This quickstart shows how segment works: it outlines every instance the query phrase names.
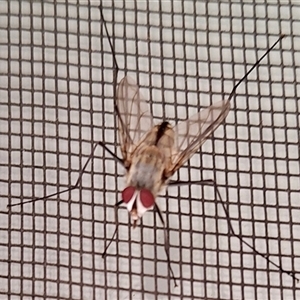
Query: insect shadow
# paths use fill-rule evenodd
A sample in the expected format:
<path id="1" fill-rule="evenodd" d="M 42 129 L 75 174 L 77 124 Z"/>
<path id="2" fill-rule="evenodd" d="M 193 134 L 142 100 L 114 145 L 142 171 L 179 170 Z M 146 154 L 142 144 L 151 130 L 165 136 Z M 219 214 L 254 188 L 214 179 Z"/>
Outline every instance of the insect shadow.
<path id="1" fill-rule="evenodd" d="M 231 224 L 230 217 L 217 185 L 213 179 L 193 181 L 175 181 L 170 179 L 181 166 L 187 162 L 190 158 L 211 135 L 226 118 L 230 110 L 230 101 L 236 93 L 236 89 L 282 39 L 282 34 L 278 39 L 235 85 L 227 100 L 220 101 L 201 111 L 187 120 L 179 123 L 174 127 L 165 121 L 155 126 L 151 113 L 150 108 L 146 101 L 142 98 L 138 87 L 130 77 L 125 76 L 117 86 L 117 78 L 119 69 L 116 59 L 112 41 L 103 14 L 102 7 L 99 8 L 102 21 L 112 53 L 114 69 L 114 107 L 118 122 L 119 140 L 122 156 L 121 158 L 114 153 L 101 141 L 95 143 L 92 151 L 79 175 L 75 185 L 59 192 L 43 197 L 8 205 L 10 208 L 15 206 L 47 199 L 75 189 L 79 187 L 86 168 L 92 158 L 97 147 L 101 146 L 118 162 L 126 169 L 126 187 L 122 192 L 122 200 L 115 204 L 115 217 L 117 222 L 117 208 L 122 204 L 126 205 L 132 220 L 134 229 L 145 212 L 152 209 L 157 213 L 163 225 L 164 231 L 164 246 L 169 270 L 175 286 L 178 285 L 171 264 L 169 250 L 170 246 L 167 227 L 160 209 L 155 200 L 157 196 L 166 186 L 201 185 L 209 185 L 214 187 L 218 200 L 222 204 L 228 223 L 230 233 L 253 250 L 256 254 L 261 256 L 283 273 L 287 274 L 298 281 L 293 271 L 284 270 L 280 265 L 273 262 L 265 253 L 261 253 L 239 235 L 235 231 Z M 102 255 L 104 258 L 117 232 L 119 225 L 116 221 L 116 228 Z"/>

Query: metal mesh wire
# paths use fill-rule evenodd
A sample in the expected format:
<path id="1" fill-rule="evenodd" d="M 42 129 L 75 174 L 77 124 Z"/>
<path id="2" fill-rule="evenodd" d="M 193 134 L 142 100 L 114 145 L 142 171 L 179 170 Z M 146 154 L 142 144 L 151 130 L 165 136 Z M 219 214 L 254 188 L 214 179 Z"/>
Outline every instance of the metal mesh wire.
<path id="1" fill-rule="evenodd" d="M 96 141 L 103 140 L 112 151 L 119 154 L 116 123 L 113 107 L 113 79 L 112 56 L 101 21 L 98 3 L 92 1 L 46 2 L 2 1 L 0 5 L 0 198 L 0 299 L 166 299 L 300 299 L 299 285 L 255 254 L 228 231 L 227 220 L 213 188 L 195 185 L 168 189 L 166 193 L 157 199 L 169 228 L 171 262 L 180 287 L 174 288 L 169 276 L 165 253 L 162 226 L 157 216 L 148 211 L 138 229 L 132 230 L 126 208 L 120 207 L 118 215 L 120 226 L 116 241 L 111 245 L 106 260 L 100 256 L 114 229 L 114 206 L 124 185 L 122 175 L 124 171 L 112 157 L 99 148 L 85 174 L 80 188 L 45 201 L 7 209 L 5 205 L 54 193 L 74 184 Z M 182 180 L 215 179 L 228 209 L 233 227 L 250 243 L 284 268 L 300 273 L 300 255 L 299 178 L 300 172 L 299 135 L 300 5 L 298 1 L 241 2 L 147 1 L 103 1 L 103 12 L 111 35 L 122 77 L 125 71 L 137 81 L 145 98 L 149 101 L 156 122 L 166 119 L 175 124 L 214 102 L 228 97 L 234 85 L 282 33 L 288 35 L 238 89 L 226 121 L 180 171 L 175 177 Z"/>

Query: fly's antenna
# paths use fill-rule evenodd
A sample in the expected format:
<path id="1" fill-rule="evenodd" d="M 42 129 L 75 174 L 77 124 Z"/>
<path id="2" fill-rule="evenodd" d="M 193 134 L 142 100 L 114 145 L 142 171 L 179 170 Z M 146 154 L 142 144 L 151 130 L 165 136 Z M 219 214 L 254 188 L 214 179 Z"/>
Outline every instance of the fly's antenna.
<path id="1" fill-rule="evenodd" d="M 248 76 L 260 63 L 281 40 L 285 37 L 285 35 L 281 35 L 278 39 L 264 54 L 247 72 L 246 73 L 238 82 L 234 87 L 232 91 L 229 96 L 228 100 L 230 100 L 235 94 L 238 87 Z"/>

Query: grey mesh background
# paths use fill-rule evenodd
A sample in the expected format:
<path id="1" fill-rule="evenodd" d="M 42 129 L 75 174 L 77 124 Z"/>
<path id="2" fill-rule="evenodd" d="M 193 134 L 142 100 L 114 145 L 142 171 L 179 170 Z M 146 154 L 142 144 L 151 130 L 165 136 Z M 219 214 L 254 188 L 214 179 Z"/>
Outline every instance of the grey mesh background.
<path id="1" fill-rule="evenodd" d="M 172 266 L 179 286 L 175 288 L 169 276 L 165 253 L 162 226 L 158 217 L 150 211 L 145 214 L 141 225 L 133 231 L 125 206 L 119 209 L 118 217 L 120 225 L 116 240 L 109 249 L 105 260 L 100 256 L 114 229 L 114 206 L 124 186 L 123 178 L 124 170 L 109 154 L 99 147 L 83 178 L 81 187 L 51 199 L 8 209 L 6 205 L 54 193 L 74 184 L 96 141 L 103 140 L 111 150 L 119 155 L 116 121 L 113 109 L 112 55 L 102 25 L 97 1 L 65 1 L 52 2 L 0 1 L 0 198 L 0 299 L 160 299 L 300 299 L 299 286 L 287 275 L 281 273 L 228 232 L 227 219 L 212 187 L 192 186 L 170 188 L 157 199 L 169 228 Z M 238 89 L 225 124 L 220 126 L 213 135 L 174 178 L 183 180 L 216 179 L 223 199 L 227 204 L 232 225 L 246 240 L 275 262 L 292 271 L 300 278 L 299 118 L 300 68 L 300 1 L 275 1 L 229 1 L 208 3 L 200 1 L 123 1 L 103 1 L 105 19 L 115 47 L 117 61 L 120 67 L 119 80 L 127 73 L 136 80 L 151 107 L 156 124 L 165 118 L 175 124 L 214 102 L 228 97 L 234 85 L 282 33 L 288 35 Z"/>

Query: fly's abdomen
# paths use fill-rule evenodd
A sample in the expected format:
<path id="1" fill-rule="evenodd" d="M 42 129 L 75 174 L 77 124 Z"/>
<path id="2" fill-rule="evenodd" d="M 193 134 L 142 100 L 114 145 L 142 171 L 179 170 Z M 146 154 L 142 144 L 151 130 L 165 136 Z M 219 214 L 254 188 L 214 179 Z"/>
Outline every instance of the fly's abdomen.
<path id="1" fill-rule="evenodd" d="M 142 147 L 136 151 L 134 156 L 132 160 L 132 164 L 128 176 L 128 184 L 129 184 L 138 188 L 146 188 L 150 190 L 155 195 L 159 191 L 161 184 L 161 180 L 163 172 L 165 167 L 164 162 L 164 157 L 163 155 L 156 146 L 145 146 L 147 147 Z"/>

